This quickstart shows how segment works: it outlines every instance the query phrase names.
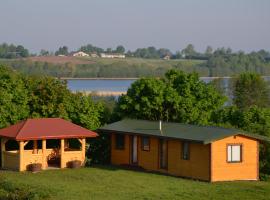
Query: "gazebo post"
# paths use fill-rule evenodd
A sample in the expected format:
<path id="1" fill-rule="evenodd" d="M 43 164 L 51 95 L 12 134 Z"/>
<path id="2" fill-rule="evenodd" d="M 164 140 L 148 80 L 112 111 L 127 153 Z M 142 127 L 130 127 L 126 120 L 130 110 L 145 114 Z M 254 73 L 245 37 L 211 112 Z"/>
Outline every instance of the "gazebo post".
<path id="1" fill-rule="evenodd" d="M 46 141 L 44 138 L 42 141 L 42 169 L 46 169 L 47 165 L 46 152 Z"/>
<path id="2" fill-rule="evenodd" d="M 84 137 L 82 140 L 81 146 L 82 144 L 82 163 L 84 166 L 85 160 L 85 152 L 86 140 Z"/>
<path id="3" fill-rule="evenodd" d="M 38 147 L 37 140 L 34 140 L 33 143 L 33 153 L 36 154 L 38 153 Z"/>
<path id="4" fill-rule="evenodd" d="M 64 157 L 64 152 L 65 140 L 63 139 L 61 139 L 60 155 L 60 166 L 61 168 L 65 168 Z"/>
<path id="5" fill-rule="evenodd" d="M 5 147 L 6 139 L 5 138 L 1 138 L 1 163 L 2 161 L 1 165 L 2 169 L 4 166 L 4 151 L 6 150 Z"/>
<path id="6" fill-rule="evenodd" d="M 24 158 L 23 160 L 24 154 L 24 141 L 19 141 L 19 171 L 24 171 Z"/>

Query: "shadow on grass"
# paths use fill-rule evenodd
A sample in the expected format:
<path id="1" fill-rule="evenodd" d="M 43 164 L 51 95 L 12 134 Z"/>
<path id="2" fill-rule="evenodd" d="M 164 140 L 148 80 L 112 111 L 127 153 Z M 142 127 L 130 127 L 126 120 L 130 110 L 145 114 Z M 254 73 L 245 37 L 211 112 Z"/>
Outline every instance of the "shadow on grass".
<path id="1" fill-rule="evenodd" d="M 196 181 L 207 182 L 209 181 L 194 179 L 187 177 L 177 176 L 173 175 L 163 172 L 154 171 L 150 170 L 147 170 L 139 166 L 129 165 L 110 165 L 112 164 L 104 165 L 94 164 L 89 167 L 99 169 L 111 171 L 125 170 L 133 172 L 138 172 L 140 173 L 151 174 L 166 177 L 172 177 L 180 179 L 191 180 Z"/>

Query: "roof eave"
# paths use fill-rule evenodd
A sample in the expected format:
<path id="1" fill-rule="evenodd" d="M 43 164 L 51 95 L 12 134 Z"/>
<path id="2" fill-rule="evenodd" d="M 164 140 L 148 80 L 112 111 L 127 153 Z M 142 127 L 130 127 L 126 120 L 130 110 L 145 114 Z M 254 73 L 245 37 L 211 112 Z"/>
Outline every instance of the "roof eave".
<path id="1" fill-rule="evenodd" d="M 147 136 L 149 137 L 164 138 L 178 140 L 184 141 L 188 141 L 196 143 L 204 144 L 204 141 L 202 140 L 196 140 L 188 139 L 173 137 L 162 135 L 153 135 L 135 132 L 125 131 L 114 130 L 104 129 L 98 129 L 96 130 L 104 133 L 117 133 L 121 134 L 138 135 Z"/>

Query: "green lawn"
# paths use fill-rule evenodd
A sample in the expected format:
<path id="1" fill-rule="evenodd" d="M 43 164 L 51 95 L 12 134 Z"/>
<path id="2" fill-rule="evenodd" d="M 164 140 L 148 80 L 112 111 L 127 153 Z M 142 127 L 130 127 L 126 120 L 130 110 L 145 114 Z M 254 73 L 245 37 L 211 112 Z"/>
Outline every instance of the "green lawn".
<path id="1" fill-rule="evenodd" d="M 23 173 L 7 171 L 0 171 L 0 199 L 8 199 L 5 195 L 9 195 L 10 199 L 14 199 L 18 196 L 25 199 L 56 199 L 62 200 L 105 199 L 176 199 L 191 200 L 196 199 L 203 200 L 207 200 L 211 199 L 216 200 L 225 199 L 236 200 L 270 200 L 270 182 L 250 182 L 246 181 L 242 182 L 209 183 L 178 178 L 162 175 L 140 172 L 131 171 L 112 167 L 92 167 L 90 168 L 56 170 L 44 171 L 36 174 L 28 173 Z"/>

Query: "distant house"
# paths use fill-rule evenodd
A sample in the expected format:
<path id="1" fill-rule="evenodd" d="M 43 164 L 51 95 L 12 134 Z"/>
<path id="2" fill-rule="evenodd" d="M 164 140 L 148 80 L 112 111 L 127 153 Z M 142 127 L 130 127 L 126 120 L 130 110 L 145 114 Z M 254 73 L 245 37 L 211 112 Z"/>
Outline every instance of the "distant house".
<path id="1" fill-rule="evenodd" d="M 100 54 L 101 58 L 125 58 L 125 55 L 124 54 L 114 53 L 102 53 Z"/>
<path id="2" fill-rule="evenodd" d="M 117 165 L 126 165 L 137 166 L 146 170 L 159 172 L 182 177 L 185 177 L 213 182 L 218 181 L 251 180 L 259 180 L 259 145 L 260 141 L 269 141 L 269 138 L 245 133 L 239 130 L 216 127 L 210 127 L 164 122 L 125 119 L 105 126 L 98 130 L 111 135 L 111 163 Z"/>
<path id="3" fill-rule="evenodd" d="M 169 55 L 167 55 L 163 57 L 163 60 L 170 60 L 171 56 Z"/>
<path id="4" fill-rule="evenodd" d="M 81 51 L 75 53 L 73 53 L 72 56 L 79 57 L 89 57 L 89 54 L 85 53 Z"/>
<path id="5" fill-rule="evenodd" d="M 89 55 L 93 58 L 98 58 L 99 57 L 97 53 L 92 53 Z"/>

